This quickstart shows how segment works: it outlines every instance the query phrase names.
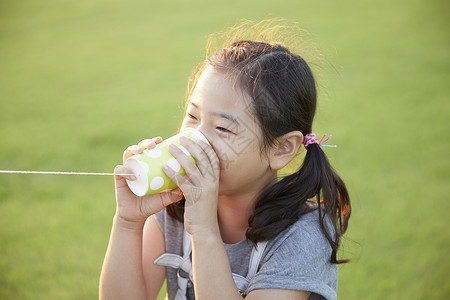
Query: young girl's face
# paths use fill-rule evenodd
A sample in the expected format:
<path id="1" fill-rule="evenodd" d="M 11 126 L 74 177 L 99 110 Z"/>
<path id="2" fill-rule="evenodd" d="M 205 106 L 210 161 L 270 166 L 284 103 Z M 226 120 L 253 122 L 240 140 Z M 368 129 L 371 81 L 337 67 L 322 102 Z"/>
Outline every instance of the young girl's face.
<path id="1" fill-rule="evenodd" d="M 276 172 L 269 167 L 268 159 L 260 156 L 261 129 L 250 112 L 250 108 L 252 104 L 252 99 L 238 88 L 233 86 L 232 80 L 225 74 L 218 72 L 213 67 L 207 67 L 202 73 L 189 100 L 185 116 L 181 128 L 195 128 L 203 133 L 210 142 L 220 161 L 220 172 L 219 195 L 233 195 L 258 191 L 276 178 Z"/>

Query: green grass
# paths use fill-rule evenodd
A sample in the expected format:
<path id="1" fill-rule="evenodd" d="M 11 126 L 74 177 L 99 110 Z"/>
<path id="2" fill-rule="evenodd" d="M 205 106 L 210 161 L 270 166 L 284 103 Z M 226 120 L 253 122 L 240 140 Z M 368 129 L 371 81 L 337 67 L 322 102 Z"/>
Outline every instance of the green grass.
<path id="1" fill-rule="evenodd" d="M 450 41 L 448 33 L 449 5 L 443 1 L 321 1 L 231 1 L 214 4 L 209 1 L 96 1 L 88 2 L 34 1 L 2 1 L 0 7 L 0 169 L 110 171 L 120 162 L 123 149 L 143 138 L 172 135 L 180 123 L 187 79 L 192 69 L 202 58 L 207 35 L 244 18 L 280 17 L 295 21 L 310 32 L 332 66 L 317 69 L 320 101 L 315 127 L 317 133 L 333 133 L 331 144 L 337 144 L 339 148 L 326 150 L 332 163 L 345 180 L 352 195 L 353 211 L 348 232 L 343 241 L 341 256 L 352 259 L 351 263 L 340 266 L 339 299 L 450 299 L 450 285 L 448 281 L 450 238 L 448 217 L 450 188 L 449 125 L 450 107 L 449 100 Z M 115 204 L 112 178 L 26 175 L 0 175 L 0 299 L 97 299 L 98 278 L 108 241 Z"/>

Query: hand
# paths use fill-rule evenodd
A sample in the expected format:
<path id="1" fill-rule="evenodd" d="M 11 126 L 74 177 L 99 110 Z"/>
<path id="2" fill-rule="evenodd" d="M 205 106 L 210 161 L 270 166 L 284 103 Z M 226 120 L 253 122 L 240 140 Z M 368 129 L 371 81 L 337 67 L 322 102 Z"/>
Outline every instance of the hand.
<path id="1" fill-rule="evenodd" d="M 169 145 L 169 151 L 186 171 L 186 176 L 184 177 L 177 173 L 167 166 L 163 168 L 168 177 L 172 179 L 182 191 L 186 200 L 185 207 L 184 223 L 186 231 L 192 235 L 203 234 L 217 233 L 219 229 L 217 219 L 217 209 L 220 169 L 219 160 L 215 152 L 211 146 L 201 140 L 197 143 L 181 135 L 180 142 L 189 152 L 194 157 L 196 164 L 180 149 L 174 144 Z"/>
<path id="2" fill-rule="evenodd" d="M 169 205 L 182 199 L 182 194 L 180 188 L 170 191 L 166 191 L 159 193 L 140 197 L 135 195 L 129 188 L 126 182 L 126 179 L 131 180 L 135 179 L 133 175 L 127 175 L 123 176 L 119 175 L 115 175 L 115 186 L 117 207 L 116 208 L 116 216 L 130 225 L 134 225 L 141 226 L 149 216 L 158 212 L 168 205 Z M 123 156 L 123 163 L 130 157 L 136 154 L 140 154 L 145 150 L 155 148 L 157 143 L 158 144 L 162 142 L 162 137 L 155 137 L 157 138 L 143 140 L 137 145 L 131 146 L 126 149 Z M 115 167 L 114 173 L 118 174 L 132 174 L 131 170 L 121 165 Z"/>

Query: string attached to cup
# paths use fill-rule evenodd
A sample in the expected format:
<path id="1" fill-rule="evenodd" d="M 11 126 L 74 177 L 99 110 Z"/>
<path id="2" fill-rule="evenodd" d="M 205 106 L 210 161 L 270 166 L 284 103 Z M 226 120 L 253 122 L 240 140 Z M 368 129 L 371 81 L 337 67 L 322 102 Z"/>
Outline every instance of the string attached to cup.
<path id="1" fill-rule="evenodd" d="M 130 157 L 124 162 L 124 167 L 128 169 L 131 173 L 116 173 L 82 172 L 44 171 L 20 170 L 0 170 L 0 174 L 32 174 L 55 175 L 84 175 L 111 176 L 116 175 L 123 176 L 131 179 L 125 179 L 130 189 L 135 195 L 140 196 L 155 194 L 167 190 L 174 190 L 177 186 L 167 175 L 161 167 L 167 165 L 183 177 L 187 174 L 180 164 L 169 151 L 168 146 L 172 143 L 185 153 L 195 163 L 194 157 L 190 154 L 188 150 L 184 148 L 179 140 L 181 134 L 194 142 L 202 141 L 209 144 L 205 136 L 199 131 L 193 128 L 185 128 L 178 134 L 167 139 L 155 148 L 145 150 L 141 154 L 137 154 Z"/>
<path id="2" fill-rule="evenodd" d="M 55 175 L 84 175 L 105 176 L 110 176 L 117 175 L 122 176 L 135 175 L 137 174 L 123 174 L 105 173 L 85 172 L 71 172 L 51 171 L 28 171 L 8 170 L 0 170 L 0 175 L 1 173 L 6 174 L 34 174 Z"/>

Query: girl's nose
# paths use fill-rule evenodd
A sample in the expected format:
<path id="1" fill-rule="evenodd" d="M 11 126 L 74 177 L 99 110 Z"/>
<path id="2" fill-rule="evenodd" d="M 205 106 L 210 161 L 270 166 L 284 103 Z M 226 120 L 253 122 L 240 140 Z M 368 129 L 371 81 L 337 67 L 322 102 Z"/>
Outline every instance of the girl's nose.
<path id="1" fill-rule="evenodd" d="M 195 126 L 192 128 L 194 128 L 202 133 L 208 141 L 211 146 L 214 150 L 215 152 L 214 143 L 214 138 L 210 132 L 200 124 L 199 126 Z"/>
<path id="2" fill-rule="evenodd" d="M 202 128 L 202 126 L 197 126 L 195 129 L 202 133 L 211 145 L 212 145 L 212 141 L 211 138 L 212 138 L 208 131 L 204 129 L 206 128 Z"/>
<path id="3" fill-rule="evenodd" d="M 212 146 L 212 138 L 210 133 L 200 124 L 201 125 L 195 126 L 183 126 L 179 129 L 182 130 L 188 128 L 192 128 L 198 130 L 208 141 Z"/>

